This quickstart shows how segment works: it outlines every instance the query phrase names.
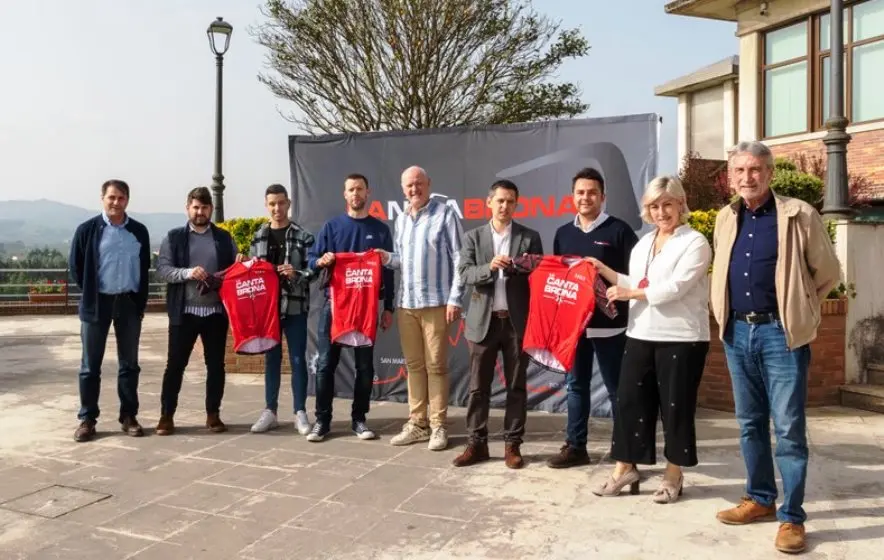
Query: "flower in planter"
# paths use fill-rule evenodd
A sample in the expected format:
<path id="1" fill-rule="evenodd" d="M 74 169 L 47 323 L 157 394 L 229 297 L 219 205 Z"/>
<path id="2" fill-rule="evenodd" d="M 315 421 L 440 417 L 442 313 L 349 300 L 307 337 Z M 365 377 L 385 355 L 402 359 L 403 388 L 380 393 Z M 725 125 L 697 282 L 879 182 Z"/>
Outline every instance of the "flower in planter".
<path id="1" fill-rule="evenodd" d="M 66 292 L 67 282 L 63 281 L 45 279 L 41 282 L 30 286 L 28 290 L 28 294 L 62 294 Z"/>

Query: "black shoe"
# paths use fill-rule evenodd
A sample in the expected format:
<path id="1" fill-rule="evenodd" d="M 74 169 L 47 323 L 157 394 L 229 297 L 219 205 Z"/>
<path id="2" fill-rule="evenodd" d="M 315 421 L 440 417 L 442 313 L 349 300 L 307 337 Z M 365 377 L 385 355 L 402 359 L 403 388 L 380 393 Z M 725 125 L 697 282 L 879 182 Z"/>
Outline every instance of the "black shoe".
<path id="1" fill-rule="evenodd" d="M 376 439 L 377 435 L 372 430 L 368 428 L 365 422 L 357 421 L 352 423 L 352 430 L 355 435 L 360 439 L 365 440 L 369 440 Z"/>
<path id="2" fill-rule="evenodd" d="M 587 465 L 592 464 L 587 450 L 573 447 L 566 443 L 561 449 L 559 454 L 552 457 L 547 460 L 547 466 L 551 468 L 568 468 L 576 466 Z"/>
<path id="3" fill-rule="evenodd" d="M 311 430 L 306 437 L 307 441 L 314 442 L 319 442 L 323 441 L 326 435 L 330 432 L 330 427 L 319 421 L 316 421 L 313 426 Z"/>

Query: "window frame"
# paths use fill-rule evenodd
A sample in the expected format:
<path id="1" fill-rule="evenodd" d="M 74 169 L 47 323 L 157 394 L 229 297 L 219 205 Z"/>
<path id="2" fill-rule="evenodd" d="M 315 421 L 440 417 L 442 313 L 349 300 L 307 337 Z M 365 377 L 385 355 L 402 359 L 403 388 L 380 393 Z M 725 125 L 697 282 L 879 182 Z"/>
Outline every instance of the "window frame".
<path id="1" fill-rule="evenodd" d="M 759 110 L 757 124 L 761 137 L 765 139 L 776 139 L 827 130 L 823 118 L 823 73 L 825 60 L 831 57 L 831 45 L 824 50 L 820 48 L 821 38 L 821 21 L 831 11 L 823 10 L 812 14 L 791 19 L 758 34 L 759 69 L 758 74 L 758 89 Z M 767 71 L 805 61 L 807 70 L 807 112 L 805 128 L 801 130 L 774 136 L 766 136 L 766 97 Z M 853 111 L 854 48 L 874 43 L 884 42 L 884 33 L 858 41 L 854 41 L 854 8 L 871 0 L 862 0 L 848 3 L 844 8 L 846 33 L 844 49 L 845 58 L 844 65 L 845 94 L 844 99 L 844 113 L 850 125 L 884 122 L 884 117 L 856 122 L 852 121 Z M 767 51 L 767 35 L 771 33 L 803 23 L 807 30 L 807 49 L 804 56 L 766 65 Z"/>

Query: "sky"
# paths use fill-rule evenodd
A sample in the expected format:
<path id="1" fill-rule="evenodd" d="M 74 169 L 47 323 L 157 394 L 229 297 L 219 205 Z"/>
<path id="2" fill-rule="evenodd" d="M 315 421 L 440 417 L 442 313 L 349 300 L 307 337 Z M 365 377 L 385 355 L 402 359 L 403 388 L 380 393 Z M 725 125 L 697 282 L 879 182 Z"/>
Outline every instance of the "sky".
<path id="1" fill-rule="evenodd" d="M 183 211 L 185 194 L 191 187 L 210 184 L 214 159 L 215 65 L 204 30 L 219 15 L 234 26 L 230 47 L 224 58 L 224 172 L 226 217 L 263 215 L 262 192 L 273 181 L 289 186 L 287 136 L 303 132 L 281 115 L 295 109 L 293 104 L 272 95 L 256 78 L 266 69 L 265 51 L 248 31 L 262 21 L 261 0 L 58 0 L 0 2 L 0 200 L 46 199 L 98 209 L 100 183 L 111 177 L 126 179 L 132 189 L 131 210 L 142 212 Z M 590 109 L 582 118 L 657 112 L 662 118 L 659 173 L 676 172 L 676 99 L 654 96 L 654 87 L 739 52 L 734 24 L 666 15 L 663 0 L 535 0 L 533 7 L 569 28 L 578 27 L 592 46 L 588 56 L 564 63 L 557 78 L 577 82 Z"/>

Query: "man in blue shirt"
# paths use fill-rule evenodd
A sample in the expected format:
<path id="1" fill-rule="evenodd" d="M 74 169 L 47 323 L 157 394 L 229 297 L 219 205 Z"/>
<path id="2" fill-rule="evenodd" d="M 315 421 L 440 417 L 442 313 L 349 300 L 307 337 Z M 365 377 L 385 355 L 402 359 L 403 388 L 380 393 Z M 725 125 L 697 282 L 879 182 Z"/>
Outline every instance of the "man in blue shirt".
<path id="1" fill-rule="evenodd" d="M 130 218 L 126 213 L 129 200 L 129 186 L 122 180 L 110 180 L 101 185 L 103 213 L 78 226 L 72 241 L 69 262 L 72 279 L 83 292 L 78 306 L 81 325 L 82 359 L 79 374 L 79 389 L 81 405 L 78 417 L 80 424 L 74 435 L 77 442 L 89 441 L 94 437 L 99 410 L 100 376 L 110 326 L 113 325 L 117 342 L 118 364 L 118 394 L 120 401 L 119 421 L 124 432 L 136 437 L 144 435 L 136 418 L 139 404 L 137 391 L 140 371 L 138 353 L 142 321 L 147 300 L 150 247 L 149 233 L 144 225 Z"/>
<path id="2" fill-rule="evenodd" d="M 344 195 L 347 205 L 347 212 L 326 222 L 317 236 L 317 240 L 308 253 L 308 265 L 314 269 L 327 267 L 335 263 L 335 253 L 352 252 L 363 252 L 369 249 L 381 249 L 392 252 L 393 246 L 391 230 L 384 222 L 368 215 L 368 200 L 370 192 L 367 178 L 355 172 L 347 177 L 344 184 Z M 307 436 L 308 441 L 321 442 L 329 432 L 332 416 L 332 403 L 334 395 L 334 377 L 340 358 L 342 346 L 331 342 L 331 305 L 326 292 L 326 299 L 320 313 L 317 337 L 318 356 L 316 386 L 316 421 L 311 432 Z M 356 373 L 351 415 L 351 429 L 359 439 L 374 439 L 377 435 L 366 426 L 366 415 L 369 411 L 374 375 L 374 365 L 373 346 L 354 347 L 354 358 Z M 386 330 L 392 325 L 394 288 L 394 271 L 388 267 L 383 270 L 381 296 L 385 303 L 380 320 L 381 330 Z"/>

